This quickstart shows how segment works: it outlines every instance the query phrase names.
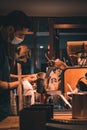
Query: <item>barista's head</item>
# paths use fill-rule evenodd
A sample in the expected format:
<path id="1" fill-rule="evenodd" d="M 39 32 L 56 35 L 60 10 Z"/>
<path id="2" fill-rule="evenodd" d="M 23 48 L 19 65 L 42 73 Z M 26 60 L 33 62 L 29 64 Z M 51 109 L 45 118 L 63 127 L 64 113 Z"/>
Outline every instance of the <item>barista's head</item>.
<path id="1" fill-rule="evenodd" d="M 18 10 L 17 10 L 15 11 L 14 11 L 8 14 L 4 17 L 4 20 L 2 25 L 2 29 L 4 29 L 4 31 L 3 31 L 6 36 L 5 35 L 5 40 L 7 40 L 7 41 L 12 43 L 13 44 L 18 44 L 24 40 L 25 34 L 28 34 L 30 24 L 28 16 L 23 12 Z"/>

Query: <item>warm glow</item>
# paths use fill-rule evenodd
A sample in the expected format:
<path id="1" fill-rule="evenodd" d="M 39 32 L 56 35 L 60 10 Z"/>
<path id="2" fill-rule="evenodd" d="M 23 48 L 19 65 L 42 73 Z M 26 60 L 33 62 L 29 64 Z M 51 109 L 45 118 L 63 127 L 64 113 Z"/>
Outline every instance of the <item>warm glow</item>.
<path id="1" fill-rule="evenodd" d="M 50 45 L 48 45 L 48 49 L 50 50 Z"/>
<path id="2" fill-rule="evenodd" d="M 76 24 L 54 24 L 54 28 L 79 28 L 80 27 L 79 23 L 78 25 Z"/>
<path id="3" fill-rule="evenodd" d="M 37 59 L 35 62 L 35 65 L 39 64 L 38 63 Z"/>
<path id="4" fill-rule="evenodd" d="M 24 35 L 25 34 L 31 34 L 29 35 L 35 34 L 27 28 L 23 28 Z"/>

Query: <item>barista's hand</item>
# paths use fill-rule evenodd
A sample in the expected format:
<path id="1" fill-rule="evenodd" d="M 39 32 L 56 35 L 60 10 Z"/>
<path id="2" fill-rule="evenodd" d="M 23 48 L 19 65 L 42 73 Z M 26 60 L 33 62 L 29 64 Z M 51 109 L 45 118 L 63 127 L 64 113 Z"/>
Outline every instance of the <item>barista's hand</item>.
<path id="1" fill-rule="evenodd" d="M 29 82 L 33 82 L 37 80 L 37 74 L 32 74 L 28 76 L 27 76 L 21 79 L 24 80 L 28 80 Z"/>

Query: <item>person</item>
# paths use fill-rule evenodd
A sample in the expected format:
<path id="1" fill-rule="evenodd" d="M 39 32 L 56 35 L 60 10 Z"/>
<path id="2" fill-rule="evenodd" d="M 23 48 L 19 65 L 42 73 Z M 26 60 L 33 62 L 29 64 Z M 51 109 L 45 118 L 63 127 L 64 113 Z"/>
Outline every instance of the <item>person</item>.
<path id="1" fill-rule="evenodd" d="M 4 18 L 0 29 L 0 121 L 4 119 L 5 118 L 10 115 L 10 90 L 15 88 L 22 82 L 17 80 L 12 82 L 10 80 L 10 71 L 9 62 L 8 49 L 8 45 L 11 44 L 16 45 L 20 43 L 24 40 L 25 36 L 25 34 L 29 32 L 29 20 L 27 15 L 23 12 L 19 10 L 14 10 L 16 11 L 13 11 L 9 13 L 2 18 Z"/>
<path id="2" fill-rule="evenodd" d="M 26 64 L 29 60 L 31 57 L 31 50 L 27 45 L 23 44 L 21 45 L 19 45 L 15 50 L 15 60 L 14 58 L 15 62 L 16 62 L 14 67 L 10 67 L 15 71 L 11 71 L 13 72 L 10 74 L 10 77 L 14 79 L 14 78 L 18 78 L 17 71 L 17 64 L 20 64 L 21 66 L 21 71 L 22 75 L 21 73 L 22 83 L 22 88 L 23 102 L 23 107 L 28 107 L 30 105 L 34 104 L 35 102 L 34 98 L 35 100 L 34 92 L 35 94 L 36 90 L 34 90 L 32 83 L 34 83 L 37 79 L 37 74 L 29 74 L 23 73 L 23 70 L 22 63 Z M 15 72 L 16 71 L 16 74 L 15 73 Z M 16 93 L 17 95 L 17 92 Z"/>
<path id="3" fill-rule="evenodd" d="M 11 66 L 12 70 L 11 74 L 10 72 L 10 77 L 14 79 L 16 78 L 20 78 L 19 77 L 17 73 L 17 63 L 21 64 L 21 68 L 22 70 L 20 71 L 23 71 L 22 64 L 22 63 L 26 64 L 29 60 L 31 57 L 31 50 L 27 45 L 23 44 L 24 45 L 17 45 L 19 46 L 15 48 L 15 50 L 14 54 L 15 52 L 14 57 L 15 57 L 13 62 Z M 21 78 L 23 79 L 21 80 L 28 80 L 30 82 L 35 82 L 33 81 L 37 80 L 37 73 L 35 74 L 24 73 L 22 72 Z M 15 65 L 14 63 L 15 61 Z"/>

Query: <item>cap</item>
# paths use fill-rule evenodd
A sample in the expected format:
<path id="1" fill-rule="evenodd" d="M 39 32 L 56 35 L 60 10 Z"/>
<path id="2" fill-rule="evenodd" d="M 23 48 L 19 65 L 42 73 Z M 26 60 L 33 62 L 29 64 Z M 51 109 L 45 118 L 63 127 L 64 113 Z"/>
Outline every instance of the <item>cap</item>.
<path id="1" fill-rule="evenodd" d="M 13 11 L 9 13 L 6 15 L 5 15 L 3 23 L 3 26 L 7 26 L 10 25 L 14 26 L 14 27 L 19 29 L 24 28 L 28 28 L 28 30 L 23 32 L 26 34 L 31 33 L 29 31 L 30 25 L 30 21 L 28 16 L 23 12 L 19 10 L 14 10 L 16 11 Z"/>

